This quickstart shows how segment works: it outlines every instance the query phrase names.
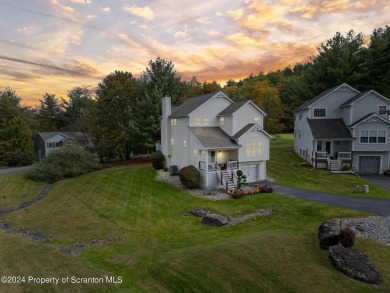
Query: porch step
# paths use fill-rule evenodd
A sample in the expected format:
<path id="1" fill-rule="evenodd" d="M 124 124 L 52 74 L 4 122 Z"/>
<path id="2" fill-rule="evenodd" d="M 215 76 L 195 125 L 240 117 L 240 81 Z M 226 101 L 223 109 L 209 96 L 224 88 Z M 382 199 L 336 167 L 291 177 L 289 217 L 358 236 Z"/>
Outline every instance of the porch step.
<path id="1" fill-rule="evenodd" d="M 236 185 L 232 179 L 231 175 L 231 171 L 227 170 L 223 170 L 222 173 L 223 178 L 222 181 L 225 188 L 227 182 L 227 187 L 228 189 L 237 187 L 236 186 Z M 220 172 L 217 172 L 217 175 L 220 181 L 221 181 L 221 176 Z"/>
<path id="2" fill-rule="evenodd" d="M 341 165 L 339 161 L 340 160 L 330 160 L 330 164 L 329 169 L 331 171 L 340 171 L 341 169 Z"/>

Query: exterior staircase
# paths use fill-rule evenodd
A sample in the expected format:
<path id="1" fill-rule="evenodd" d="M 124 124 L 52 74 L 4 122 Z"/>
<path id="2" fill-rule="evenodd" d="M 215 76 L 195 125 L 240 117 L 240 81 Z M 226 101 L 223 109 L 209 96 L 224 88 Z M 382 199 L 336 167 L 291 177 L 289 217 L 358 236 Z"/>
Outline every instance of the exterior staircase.
<path id="1" fill-rule="evenodd" d="M 221 170 L 221 172 L 217 172 L 217 175 L 220 182 L 222 182 L 223 187 L 227 190 L 226 191 L 231 188 L 236 188 L 236 185 L 233 180 L 231 175 L 231 171 L 229 170 Z"/>
<path id="2" fill-rule="evenodd" d="M 341 171 L 341 165 L 340 161 L 336 159 L 337 160 L 330 160 L 329 163 L 329 170 L 332 171 Z"/>

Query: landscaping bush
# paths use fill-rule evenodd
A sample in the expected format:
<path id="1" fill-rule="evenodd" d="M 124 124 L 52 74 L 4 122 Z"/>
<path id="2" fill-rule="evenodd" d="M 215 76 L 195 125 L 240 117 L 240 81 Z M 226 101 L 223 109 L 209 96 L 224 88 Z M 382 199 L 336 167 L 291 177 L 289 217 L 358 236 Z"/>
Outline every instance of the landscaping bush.
<path id="1" fill-rule="evenodd" d="M 198 169 L 191 165 L 190 166 L 184 167 L 179 170 L 179 177 L 182 184 L 190 189 L 192 189 L 199 188 L 200 184 L 200 174 Z"/>
<path id="2" fill-rule="evenodd" d="M 339 239 L 339 241 L 343 247 L 351 247 L 354 245 L 355 241 L 355 231 L 350 228 L 344 228 L 340 230 Z"/>
<path id="3" fill-rule="evenodd" d="M 38 181 L 45 181 L 49 183 L 53 183 L 64 178 L 70 178 L 82 175 L 100 169 L 101 167 L 87 151 L 77 146 L 70 146 L 57 149 L 48 154 L 43 160 L 37 163 L 29 170 L 28 175 L 31 179 Z"/>
<path id="4" fill-rule="evenodd" d="M 150 159 L 151 159 L 152 164 L 154 168 L 155 169 L 157 170 L 165 168 L 164 167 L 164 163 L 165 159 L 164 156 L 161 151 L 157 151 L 152 154 Z"/>

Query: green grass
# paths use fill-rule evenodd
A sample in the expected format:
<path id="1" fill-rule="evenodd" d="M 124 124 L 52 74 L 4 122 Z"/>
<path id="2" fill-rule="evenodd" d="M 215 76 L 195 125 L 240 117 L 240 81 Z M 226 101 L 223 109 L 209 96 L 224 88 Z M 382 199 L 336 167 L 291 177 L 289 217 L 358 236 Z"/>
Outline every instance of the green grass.
<path id="1" fill-rule="evenodd" d="M 5 219 L 13 224 L 14 229 L 24 227 L 45 232 L 53 240 L 44 242 L 39 242 L 16 235 L 0 233 L 0 272 L 4 275 L 23 275 L 63 277 L 69 276 L 90 277 L 108 276 L 123 277 L 123 284 L 65 284 L 60 287 L 29 284 L 11 285 L 0 285 L 0 291 L 15 292 L 50 292 L 54 291 L 93 292 L 376 292 L 372 285 L 350 279 L 332 267 L 328 259 L 328 252 L 318 248 L 317 229 L 321 222 L 336 217 L 354 217 L 370 215 L 367 213 L 324 205 L 273 194 L 260 194 L 237 200 L 214 201 L 200 198 L 153 179 L 156 174 L 153 169 L 146 167 L 138 168 L 122 167 L 109 169 L 56 183 L 45 199 L 29 207 L 28 211 L 21 210 L 11 214 Z M 257 218 L 234 226 L 212 227 L 201 224 L 200 219 L 189 215 L 188 211 L 195 207 L 200 207 L 216 213 L 233 216 L 249 213 L 262 208 L 273 207 L 274 213 L 270 216 Z M 386 260 L 390 259 L 390 247 L 358 237 L 356 247 L 365 251 L 385 278 L 381 288 L 384 292 L 390 290 L 390 267 Z M 62 255 L 58 250 L 62 247 L 112 236 L 114 241 L 104 245 L 90 247 L 77 256 Z"/>
<path id="2" fill-rule="evenodd" d="M 282 134 L 276 139 L 271 141 L 271 155 L 270 160 L 267 164 L 267 174 L 275 179 L 275 183 L 282 185 L 337 194 L 351 196 L 379 198 L 390 198 L 390 192 L 387 191 L 373 184 L 362 178 L 348 174 L 333 174 L 325 170 L 314 170 L 308 167 L 301 167 L 300 163 L 305 161 L 293 151 L 293 142 L 294 138 L 293 134 Z M 370 193 L 353 193 L 353 187 L 356 185 L 369 185 Z"/>

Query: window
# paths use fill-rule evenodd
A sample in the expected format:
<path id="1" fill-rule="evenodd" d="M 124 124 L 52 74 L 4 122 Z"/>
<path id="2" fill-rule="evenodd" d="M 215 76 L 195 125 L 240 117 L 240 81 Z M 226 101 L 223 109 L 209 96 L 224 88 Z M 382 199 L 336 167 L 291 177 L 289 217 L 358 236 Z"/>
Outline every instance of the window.
<path id="1" fill-rule="evenodd" d="M 384 130 L 379 130 L 378 133 L 378 143 L 386 143 L 386 131 Z"/>
<path id="2" fill-rule="evenodd" d="M 321 141 L 317 141 L 317 151 L 322 151 L 322 142 Z"/>
<path id="3" fill-rule="evenodd" d="M 369 143 L 376 143 L 377 141 L 377 131 L 373 130 L 370 130 L 369 133 Z"/>
<path id="4" fill-rule="evenodd" d="M 224 126 L 224 117 L 219 117 L 219 122 L 220 126 Z"/>
<path id="5" fill-rule="evenodd" d="M 314 117 L 325 117 L 326 115 L 326 109 L 322 108 L 317 108 L 319 109 L 314 109 Z"/>
<path id="6" fill-rule="evenodd" d="M 194 121 L 194 125 L 197 126 L 201 126 L 201 119 L 199 118 L 195 118 Z"/>
<path id="7" fill-rule="evenodd" d="M 193 150 L 193 158 L 197 158 L 197 150 Z"/>
<path id="8" fill-rule="evenodd" d="M 172 137 L 171 142 L 172 147 L 174 144 L 174 139 Z"/>
<path id="9" fill-rule="evenodd" d="M 254 123 L 259 124 L 260 120 L 260 118 L 258 117 L 254 117 Z"/>
<path id="10" fill-rule="evenodd" d="M 379 106 L 378 109 L 378 114 L 381 115 L 386 115 L 387 113 L 387 106 Z"/>
<path id="11" fill-rule="evenodd" d="M 203 118 L 203 124 L 204 126 L 208 126 L 209 124 L 209 118 Z"/>
<path id="12" fill-rule="evenodd" d="M 183 140 L 183 147 L 186 148 L 187 146 L 187 141 L 185 140 Z"/>
<path id="13" fill-rule="evenodd" d="M 361 131 L 360 139 L 360 143 L 368 143 L 368 131 Z"/>
<path id="14" fill-rule="evenodd" d="M 171 126 L 175 126 L 177 121 L 176 122 L 176 118 L 172 118 L 174 119 L 171 119 Z"/>
<path id="15" fill-rule="evenodd" d="M 246 156 L 247 158 L 254 157 L 258 157 L 262 156 L 263 152 L 263 142 L 261 141 L 246 141 Z"/>
<path id="16" fill-rule="evenodd" d="M 360 133 L 360 143 L 386 143 L 386 131 L 384 130 L 362 130 Z"/>

